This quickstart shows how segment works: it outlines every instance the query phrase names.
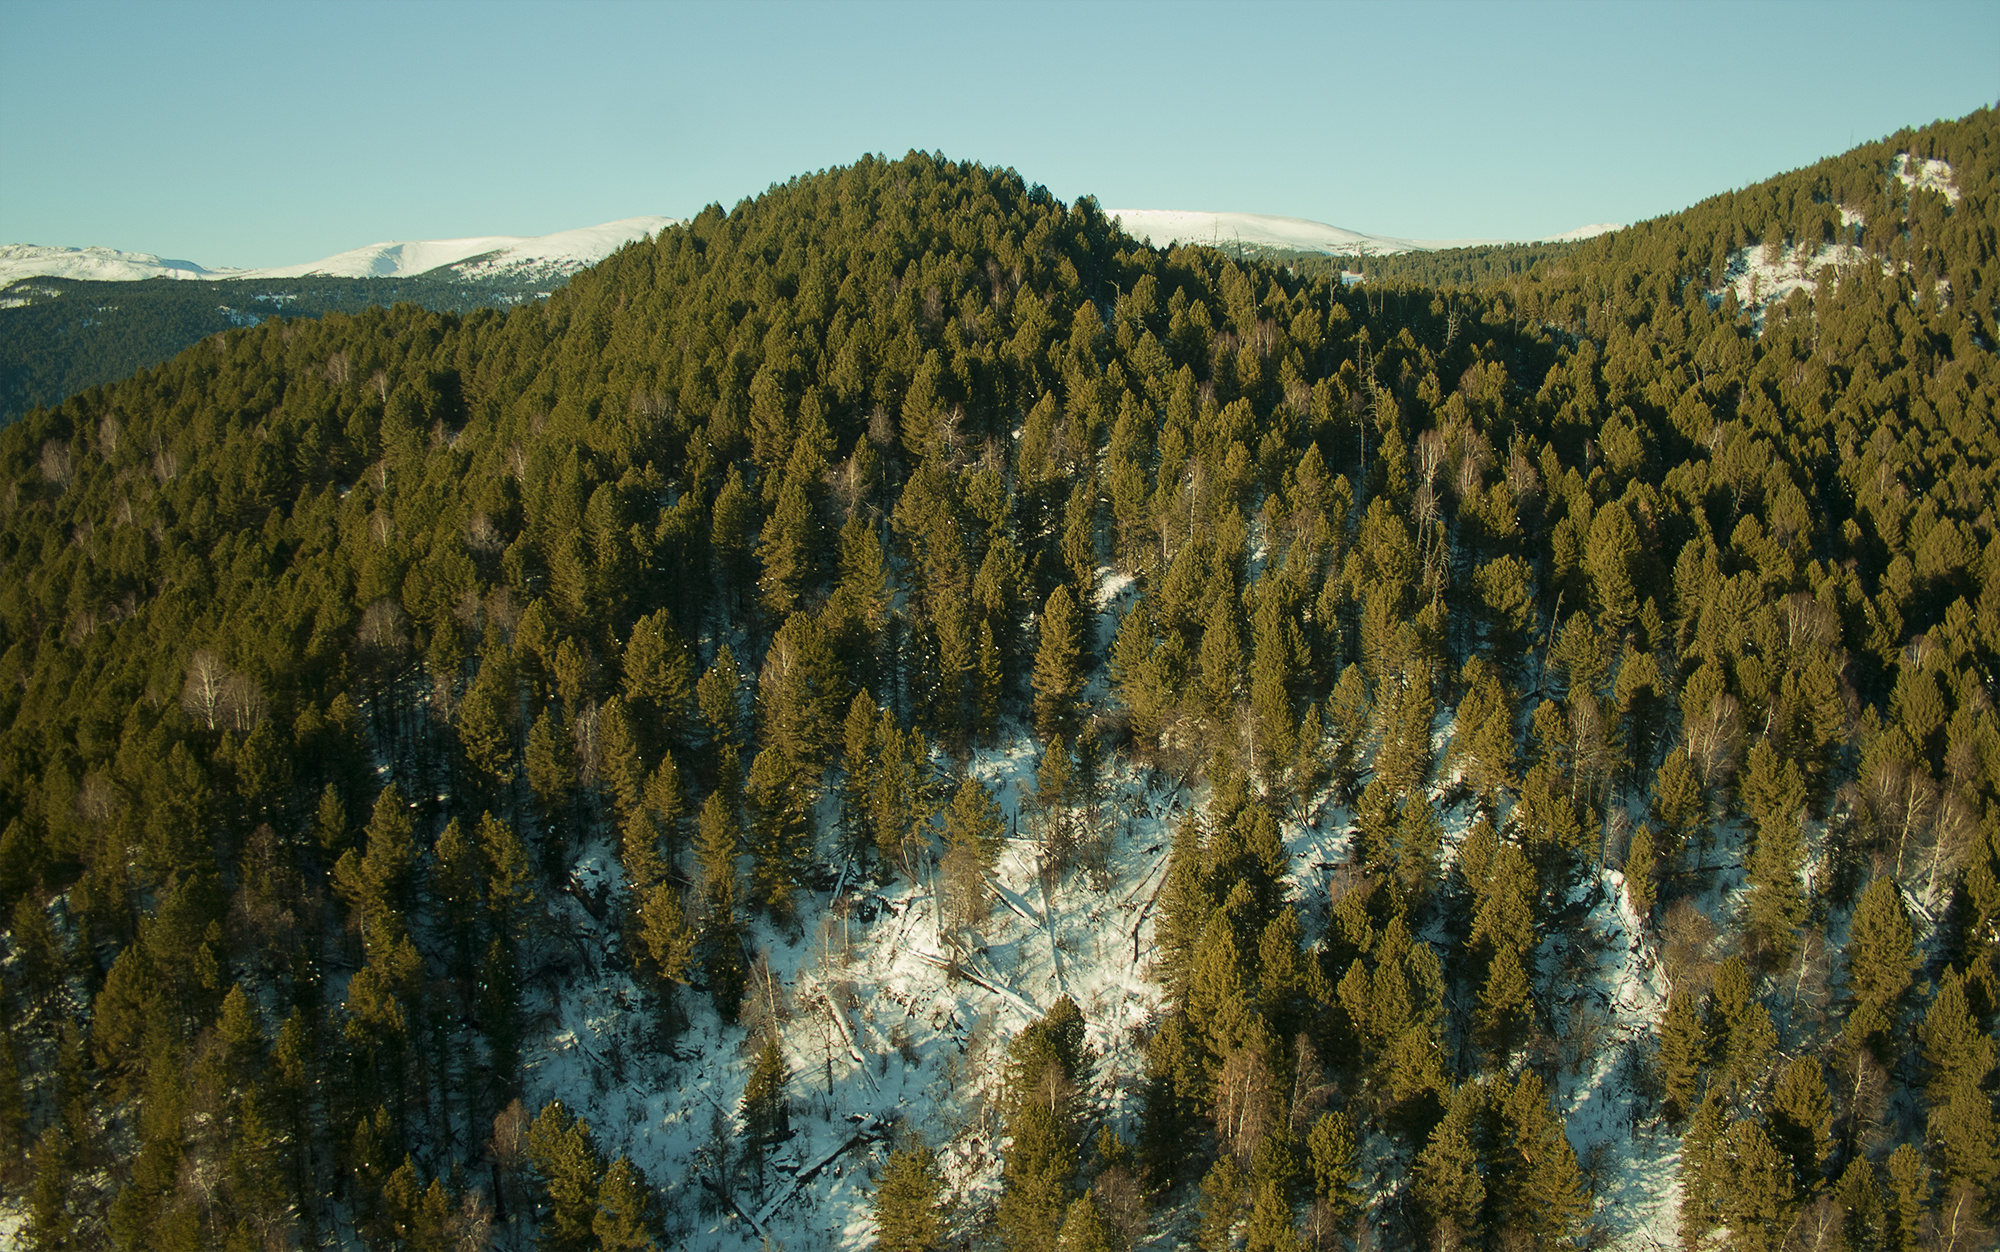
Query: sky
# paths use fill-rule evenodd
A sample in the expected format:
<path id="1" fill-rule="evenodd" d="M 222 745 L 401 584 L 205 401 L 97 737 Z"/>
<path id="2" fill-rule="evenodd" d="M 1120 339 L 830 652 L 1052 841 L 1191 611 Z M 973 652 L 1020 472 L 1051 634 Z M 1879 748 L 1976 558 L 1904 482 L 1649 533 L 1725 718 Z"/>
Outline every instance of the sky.
<path id="1" fill-rule="evenodd" d="M 1105 207 L 1244 211 L 1304 217 L 1368 233 L 1418 238 L 1536 238 L 1587 224 L 1653 217 L 1905 128 L 2000 101 L 2000 4 L 1990 3 L 1329 3 L 564 3 L 107 3 L 0 2 L 0 45 L 12 54 L 0 84 L 0 243 L 112 246 L 220 267 L 296 264 L 380 240 L 542 234 L 646 213 L 683 217 L 871 152 L 897 157 L 914 148 L 1011 168 L 1066 200 L 1090 193 Z"/>

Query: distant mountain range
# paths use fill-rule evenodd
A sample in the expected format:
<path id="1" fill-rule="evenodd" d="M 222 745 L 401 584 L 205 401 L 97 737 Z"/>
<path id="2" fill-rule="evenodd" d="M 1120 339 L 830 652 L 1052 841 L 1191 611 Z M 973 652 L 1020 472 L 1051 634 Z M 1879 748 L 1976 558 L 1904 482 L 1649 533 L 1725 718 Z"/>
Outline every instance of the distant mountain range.
<path id="1" fill-rule="evenodd" d="M 0 289 L 27 278 L 50 277 L 94 281 L 133 281 L 157 278 L 203 280 L 283 279 L 309 277 L 376 278 L 445 277 L 456 281 L 559 282 L 601 260 L 626 244 L 657 232 L 678 220 L 660 216 L 641 216 L 538 237 L 494 236 L 424 241 L 394 241 L 371 244 L 314 261 L 285 266 L 250 269 L 207 267 L 194 262 L 102 247 L 55 247 L 36 245 L 0 245 Z"/>
<path id="2" fill-rule="evenodd" d="M 1310 252 L 1331 255 L 1389 255 L 1521 242 L 1568 242 L 1580 240 L 1623 228 L 1614 224 L 1593 224 L 1543 239 L 1527 241 L 1490 238 L 1446 240 L 1423 240 L 1366 234 L 1312 220 L 1267 214 L 1139 209 L 1106 209 L 1106 215 L 1118 219 L 1127 232 L 1160 248 L 1176 244 L 1205 244 L 1222 247 L 1240 246 L 1263 250 Z"/>

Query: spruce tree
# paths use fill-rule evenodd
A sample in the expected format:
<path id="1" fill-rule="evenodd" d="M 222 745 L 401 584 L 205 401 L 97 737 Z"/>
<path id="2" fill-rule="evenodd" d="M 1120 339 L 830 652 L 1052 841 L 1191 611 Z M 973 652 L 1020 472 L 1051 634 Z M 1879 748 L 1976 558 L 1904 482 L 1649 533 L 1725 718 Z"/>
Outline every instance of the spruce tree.
<path id="1" fill-rule="evenodd" d="M 1756 1120 L 1745 1119 L 1732 1122 L 1722 1144 L 1724 1179 L 1716 1194 L 1718 1214 L 1731 1231 L 1732 1243 L 1748 1252 L 1779 1252 L 1796 1210 L 1791 1165 Z"/>
<path id="2" fill-rule="evenodd" d="M 1662 1114 L 1669 1125 L 1682 1126 L 1696 1107 L 1707 1060 L 1706 1042 L 1699 1010 L 1694 995 L 1681 988 L 1670 991 L 1660 1028 L 1659 1060 L 1662 1083 Z"/>
<path id="3" fill-rule="evenodd" d="M 595 1228 L 605 1167 L 593 1141 L 589 1124 L 571 1113 L 558 1101 L 547 1104 L 531 1123 L 527 1138 L 527 1157 L 549 1205 L 549 1215 L 542 1229 L 542 1246 L 552 1252 L 587 1252 L 595 1245 Z"/>
<path id="4" fill-rule="evenodd" d="M 1316 1202 L 1324 1208 L 1327 1221 L 1333 1229 L 1343 1229 L 1359 1211 L 1364 1199 L 1358 1185 L 1360 1180 L 1357 1147 L 1351 1121 L 1345 1112 L 1322 1113 L 1315 1121 L 1307 1138 L 1307 1163 L 1312 1175 Z"/>
<path id="5" fill-rule="evenodd" d="M 1091 1197 L 1083 1195 L 1070 1203 L 1055 1246 L 1058 1252 L 1114 1252 L 1111 1230 Z"/>
<path id="6" fill-rule="evenodd" d="M 944 1245 L 945 1230 L 940 1211 L 940 1186 L 934 1154 L 918 1139 L 893 1150 L 877 1182 L 872 1204 L 879 1252 L 933 1252 Z"/>
<path id="7" fill-rule="evenodd" d="M 790 1136 L 789 1102 L 786 1092 L 787 1070 L 775 1031 L 767 1031 L 754 1060 L 742 1097 L 740 1111 L 749 1158 L 761 1176 L 764 1153 L 772 1146 Z"/>
<path id="8" fill-rule="evenodd" d="M 1776 1147 L 1790 1159 L 1794 1178 L 1801 1195 L 1816 1190 L 1831 1152 L 1832 1107 L 1822 1068 L 1816 1058 L 1805 1055 L 1784 1065 L 1771 1097 L 1770 1136 Z"/>
<path id="9" fill-rule="evenodd" d="M 1200 1188 L 1200 1224 L 1196 1243 L 1202 1252 L 1234 1252 L 1234 1230 L 1241 1219 L 1245 1180 L 1232 1155 L 1224 1153 L 1205 1175 Z"/>
<path id="10" fill-rule="evenodd" d="M 1412 1166 L 1410 1191 L 1423 1228 L 1439 1246 L 1454 1246 L 1458 1241 L 1477 1242 L 1482 1236 L 1482 1213 L 1488 1198 L 1479 1167 L 1478 1124 L 1484 1110 L 1484 1092 L 1476 1083 L 1459 1087 L 1443 1120 L 1439 1122 Z"/>
<path id="11" fill-rule="evenodd" d="M 1627 901 L 1642 928 L 1649 923 L 1654 903 L 1657 884 L 1655 880 L 1657 869 L 1653 836 L 1649 826 L 1643 823 L 1633 832 L 1627 851 L 1623 872 Z"/>
<path id="12" fill-rule="evenodd" d="M 1886 1160 L 1887 1190 L 1885 1246 L 1888 1252 L 1915 1252 L 1924 1246 L 1928 1212 L 1932 1191 L 1932 1175 L 1918 1148 L 1908 1142 L 1897 1147 Z"/>
<path id="13" fill-rule="evenodd" d="M 1531 990 L 1519 958 L 1511 944 L 1499 948 L 1490 964 L 1486 980 L 1480 990 L 1474 1020 L 1475 1031 L 1482 1045 L 1502 1065 L 1525 1037 L 1533 1023 Z"/>
<path id="14" fill-rule="evenodd" d="M 1846 950 L 1847 980 L 1852 1005 L 1844 1028 L 1847 1039 L 1855 1046 L 1867 1046 L 1886 1062 L 1899 1050 L 1893 1041 L 1916 963 L 1912 928 L 1894 877 L 1885 874 L 1871 882 L 1857 903 L 1850 924 L 1850 935 Z"/>
<path id="15" fill-rule="evenodd" d="M 1505 1173 L 1512 1177 L 1500 1200 L 1507 1223 L 1533 1236 L 1537 1246 L 1560 1247 L 1572 1244 L 1582 1232 L 1591 1210 L 1591 1198 L 1563 1124 L 1549 1105 L 1540 1076 L 1531 1070 L 1522 1073 L 1504 1097 L 1500 1114 L 1512 1148 Z"/>
<path id="16" fill-rule="evenodd" d="M 1044 740 L 1071 730 L 1075 715 L 1074 700 L 1085 679 L 1080 668 L 1082 648 L 1080 636 L 1082 625 L 1074 597 L 1067 584 L 1059 584 L 1047 599 L 1038 623 L 1039 640 L 1032 680 L 1037 735 Z"/>

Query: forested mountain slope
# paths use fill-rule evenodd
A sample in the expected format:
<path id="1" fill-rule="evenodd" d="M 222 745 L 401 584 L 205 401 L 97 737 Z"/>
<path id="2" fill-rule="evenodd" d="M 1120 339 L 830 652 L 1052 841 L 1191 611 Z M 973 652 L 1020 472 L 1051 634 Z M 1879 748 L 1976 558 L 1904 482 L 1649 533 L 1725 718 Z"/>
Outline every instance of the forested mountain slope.
<path id="1" fill-rule="evenodd" d="M 2000 1217 L 1992 1039 L 2000 947 L 2000 533 L 1996 533 L 1996 124 L 1982 110 L 1602 238 L 1481 288 L 1341 283 L 1195 248 L 1159 253 L 1011 173 L 919 154 L 807 175 L 623 250 L 539 304 L 453 317 L 408 306 L 229 330 L 136 377 L 31 413 L 0 435 L 0 898 L 6 911 L 0 1165 L 27 1247 L 812 1247 L 1653 1247 L 1980 1248 Z M 1752 316 L 1730 286 L 1732 257 L 1837 244 L 1852 254 Z"/>

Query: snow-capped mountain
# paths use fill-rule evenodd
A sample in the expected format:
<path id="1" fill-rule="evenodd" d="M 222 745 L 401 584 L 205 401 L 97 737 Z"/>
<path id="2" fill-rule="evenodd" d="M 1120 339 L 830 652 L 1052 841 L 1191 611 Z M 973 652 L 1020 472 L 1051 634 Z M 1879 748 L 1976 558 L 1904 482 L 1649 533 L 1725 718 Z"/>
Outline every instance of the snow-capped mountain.
<path id="1" fill-rule="evenodd" d="M 12 244 L 0 246 L 0 288 L 23 278 L 50 277 L 96 281 L 135 281 L 160 277 L 189 280 L 240 277 L 243 271 L 210 269 L 190 261 L 164 258 L 149 253 L 127 252 L 105 247 L 70 247 Z"/>
<path id="2" fill-rule="evenodd" d="M 1423 240 L 1366 234 L 1308 219 L 1266 214 L 1138 209 L 1107 209 L 1105 214 L 1116 219 L 1133 236 L 1160 247 L 1182 244 L 1236 245 L 1338 255 L 1372 254 L 1383 255 L 1525 241 L 1490 238 L 1441 240 Z M 1593 224 L 1535 242 L 1575 241 L 1620 228 L 1610 224 Z"/>
<path id="3" fill-rule="evenodd" d="M 254 278 L 285 278 L 319 275 L 338 277 L 412 277 L 448 267 L 464 278 L 566 277 L 604 258 L 626 244 L 652 234 L 678 220 L 660 216 L 642 216 L 536 237 L 496 236 L 426 241 L 377 243 L 305 264 L 244 271 L 236 276 Z"/>
<path id="4" fill-rule="evenodd" d="M 194 280 L 295 278 L 307 276 L 360 277 L 412 277 L 448 268 L 458 280 L 560 281 L 606 257 L 619 248 L 677 222 L 664 216 L 640 216 L 538 237 L 490 236 L 446 240 L 381 242 L 302 264 L 254 269 L 210 268 L 188 261 L 101 247 L 74 248 L 33 245 L 0 245 L 0 287 L 33 276 L 105 281 L 134 281 L 159 277 Z"/>

